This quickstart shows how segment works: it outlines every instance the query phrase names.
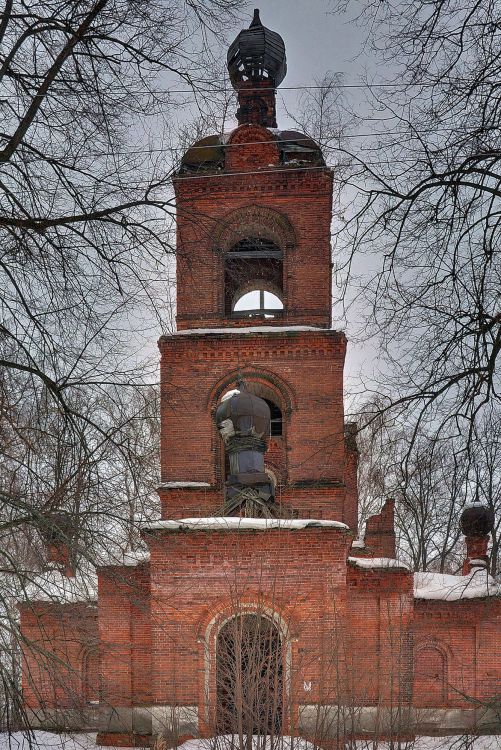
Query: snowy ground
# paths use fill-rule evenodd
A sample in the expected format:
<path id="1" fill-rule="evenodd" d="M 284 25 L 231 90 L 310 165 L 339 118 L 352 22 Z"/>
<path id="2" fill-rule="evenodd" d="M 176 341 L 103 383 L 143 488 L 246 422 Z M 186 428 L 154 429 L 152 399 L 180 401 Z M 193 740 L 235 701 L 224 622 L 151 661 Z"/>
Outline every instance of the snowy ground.
<path id="1" fill-rule="evenodd" d="M 346 750 L 501 750 L 501 735 L 477 737 L 463 735 L 461 736 L 436 737 L 422 736 L 412 741 L 408 740 L 392 744 L 367 740 L 347 743 Z M 31 734 L 19 732 L 12 733 L 0 732 L 0 750 L 96 750 L 96 734 L 57 734 L 40 731 L 36 731 Z M 181 745 L 177 750 L 238 750 L 238 742 L 232 742 L 232 737 L 220 737 L 204 740 L 190 740 Z M 303 740 L 283 737 L 280 743 L 274 742 L 272 750 L 313 750 L 313 745 Z M 168 746 L 160 742 L 157 750 L 167 750 Z M 260 743 L 259 750 L 267 750 L 267 748 Z"/>

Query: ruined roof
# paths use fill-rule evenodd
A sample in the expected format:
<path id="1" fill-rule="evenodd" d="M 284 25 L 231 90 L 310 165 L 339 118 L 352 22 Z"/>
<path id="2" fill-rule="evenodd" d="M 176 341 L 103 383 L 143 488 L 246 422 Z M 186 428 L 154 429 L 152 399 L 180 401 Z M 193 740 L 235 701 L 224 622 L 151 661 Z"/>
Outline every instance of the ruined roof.
<path id="1" fill-rule="evenodd" d="M 178 175 L 207 171 L 225 170 L 225 156 L 228 149 L 238 148 L 239 144 L 228 143 L 230 134 L 213 134 L 199 139 L 186 151 L 181 160 L 181 164 Z M 309 136 L 298 131 L 290 130 L 279 130 L 275 128 L 268 128 L 272 141 L 277 145 L 280 155 L 280 165 L 293 167 L 302 164 L 321 166 L 325 165 L 320 146 Z"/>

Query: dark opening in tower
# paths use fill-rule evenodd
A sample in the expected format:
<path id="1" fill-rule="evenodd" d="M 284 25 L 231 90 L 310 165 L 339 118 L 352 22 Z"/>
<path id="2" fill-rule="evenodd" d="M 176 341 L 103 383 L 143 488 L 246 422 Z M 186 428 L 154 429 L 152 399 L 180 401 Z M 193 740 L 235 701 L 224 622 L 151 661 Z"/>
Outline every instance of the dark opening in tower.
<path id="1" fill-rule="evenodd" d="M 280 317 L 283 312 L 283 254 L 281 249 L 270 240 L 255 237 L 238 241 L 225 256 L 225 315 L 238 318 L 271 318 Z"/>

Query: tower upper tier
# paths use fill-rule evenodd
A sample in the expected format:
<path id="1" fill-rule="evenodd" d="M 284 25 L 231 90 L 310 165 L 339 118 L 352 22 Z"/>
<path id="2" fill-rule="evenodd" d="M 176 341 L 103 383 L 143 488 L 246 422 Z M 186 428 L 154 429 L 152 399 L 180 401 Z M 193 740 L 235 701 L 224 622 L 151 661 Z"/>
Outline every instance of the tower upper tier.
<path id="1" fill-rule="evenodd" d="M 257 11 L 250 28 L 241 32 L 228 53 L 230 76 L 239 96 L 239 126 L 229 134 L 208 136 L 195 143 L 184 155 L 174 181 L 177 204 L 177 323 L 179 329 L 233 327 L 255 325 L 310 325 L 329 328 L 331 321 L 331 260 L 330 231 L 332 200 L 332 172 L 325 164 L 320 147 L 308 136 L 296 131 L 280 131 L 270 126 L 275 122 L 275 86 L 286 75 L 285 48 L 281 37 L 262 26 Z"/>

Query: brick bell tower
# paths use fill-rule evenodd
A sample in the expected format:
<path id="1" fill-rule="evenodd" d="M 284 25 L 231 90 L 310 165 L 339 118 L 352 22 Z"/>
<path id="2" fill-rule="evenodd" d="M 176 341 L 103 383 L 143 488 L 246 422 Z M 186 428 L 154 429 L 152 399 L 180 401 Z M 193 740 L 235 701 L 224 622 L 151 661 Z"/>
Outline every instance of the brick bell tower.
<path id="1" fill-rule="evenodd" d="M 205 137 L 187 150 L 174 180 L 177 205 L 177 332 L 161 336 L 161 500 L 162 520 L 143 529 L 151 554 L 151 698 L 158 720 L 168 725 L 174 715 L 181 735 L 231 733 L 237 724 L 235 695 L 249 688 L 235 685 L 235 676 L 224 676 L 223 652 L 234 662 L 236 642 L 247 634 L 254 644 L 271 627 L 276 681 L 264 691 L 276 700 L 273 710 L 264 708 L 259 690 L 256 711 L 242 720 L 250 733 L 291 732 L 302 703 L 318 703 L 325 675 L 319 673 L 322 649 L 333 633 L 346 601 L 346 558 L 357 524 L 356 449 L 352 435 L 345 434 L 343 406 L 343 370 L 346 342 L 344 334 L 331 329 L 331 257 L 330 234 L 333 177 L 317 144 L 303 133 L 276 129 L 275 93 L 286 72 L 285 46 L 281 37 L 263 26 L 256 10 L 250 28 L 241 32 L 228 51 L 228 69 L 238 96 L 238 127 L 228 134 Z M 238 634 L 226 632 L 231 622 L 241 624 Z M 242 675 L 249 675 L 248 655 L 240 666 Z M 258 714 L 263 726 L 254 725 Z"/>
<path id="2" fill-rule="evenodd" d="M 331 258 L 330 235 L 333 177 L 317 144 L 303 133 L 275 129 L 275 90 L 286 74 L 285 46 L 280 36 L 264 27 L 256 10 L 250 28 L 241 32 L 230 47 L 227 58 L 230 77 L 238 96 L 238 127 L 229 134 L 204 137 L 187 151 L 174 181 L 177 203 L 177 332 L 160 338 L 162 397 L 162 485 L 160 493 L 164 517 L 215 514 L 223 505 L 223 488 L 230 468 L 213 417 L 221 398 L 243 377 L 247 390 L 267 401 L 271 414 L 271 429 L 264 465 L 274 482 L 276 499 L 293 516 L 340 520 L 357 529 L 354 441 L 345 440 L 343 409 L 343 370 L 346 342 L 344 334 L 331 329 Z"/>

